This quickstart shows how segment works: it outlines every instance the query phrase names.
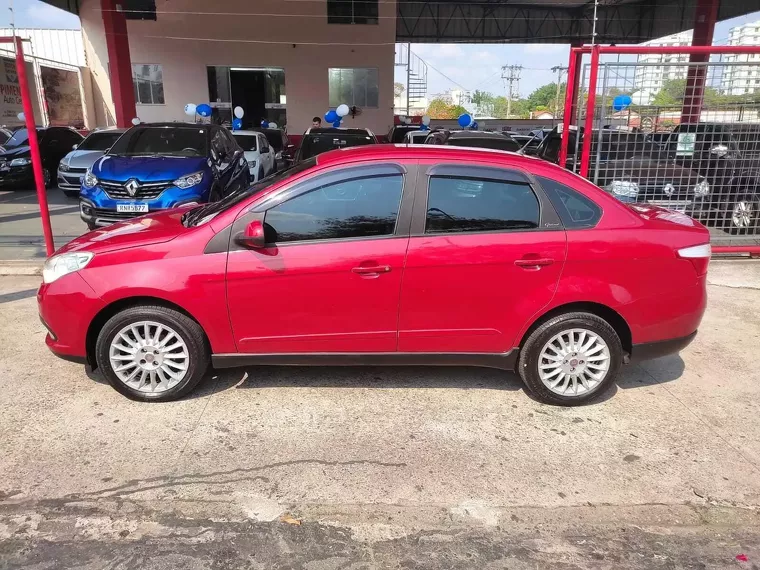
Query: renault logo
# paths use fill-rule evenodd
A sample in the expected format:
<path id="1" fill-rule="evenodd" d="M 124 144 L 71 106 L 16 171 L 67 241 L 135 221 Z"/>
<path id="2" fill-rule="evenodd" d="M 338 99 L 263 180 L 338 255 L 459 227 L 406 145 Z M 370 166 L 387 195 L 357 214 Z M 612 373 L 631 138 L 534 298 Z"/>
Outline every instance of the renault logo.
<path id="1" fill-rule="evenodd" d="M 125 185 L 125 188 L 129 194 L 130 196 L 134 197 L 139 189 L 140 187 L 139 183 L 134 179 L 130 179 Z"/>

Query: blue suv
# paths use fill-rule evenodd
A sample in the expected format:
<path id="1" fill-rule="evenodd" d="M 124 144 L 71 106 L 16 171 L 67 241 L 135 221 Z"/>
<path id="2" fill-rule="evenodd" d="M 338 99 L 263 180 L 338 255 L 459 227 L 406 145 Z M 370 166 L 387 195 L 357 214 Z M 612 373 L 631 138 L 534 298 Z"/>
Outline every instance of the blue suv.
<path id="1" fill-rule="evenodd" d="M 155 123 L 138 125 L 130 129 L 117 140 L 104 156 L 97 160 L 82 178 L 80 197 L 80 216 L 90 230 L 147 213 L 185 205 L 215 201 L 234 191 L 248 187 L 250 180 L 249 170 L 243 151 L 227 129 L 216 125 L 181 123 Z"/>

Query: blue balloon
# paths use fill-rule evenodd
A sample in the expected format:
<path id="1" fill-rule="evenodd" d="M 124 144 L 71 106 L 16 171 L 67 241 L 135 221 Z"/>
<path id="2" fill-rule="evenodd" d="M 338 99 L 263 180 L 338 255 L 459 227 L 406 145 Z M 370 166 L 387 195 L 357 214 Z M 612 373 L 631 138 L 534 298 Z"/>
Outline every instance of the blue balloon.
<path id="1" fill-rule="evenodd" d="M 341 121 L 339 117 L 338 120 L 333 121 L 332 126 L 336 128 L 340 127 L 341 123 Z"/>
<path id="2" fill-rule="evenodd" d="M 238 130 L 242 129 L 243 123 L 242 125 L 242 120 L 238 118 L 235 118 L 232 123 L 232 126 L 233 130 Z"/>
<path id="3" fill-rule="evenodd" d="M 613 100 L 612 106 L 615 111 L 620 111 L 625 109 L 632 104 L 632 100 L 631 96 L 627 95 L 617 95 Z"/>
<path id="4" fill-rule="evenodd" d="M 196 113 L 201 116 L 204 117 L 210 117 L 212 113 L 212 109 L 210 105 L 204 103 L 204 104 L 197 105 L 196 109 Z"/>
<path id="5" fill-rule="evenodd" d="M 476 130 L 478 129 L 478 125 L 477 121 L 473 121 L 470 126 L 470 127 L 472 130 Z"/>
<path id="6" fill-rule="evenodd" d="M 330 110 L 324 115 L 326 122 L 330 123 L 334 123 L 336 120 L 340 121 L 340 118 L 335 110 Z"/>
<path id="7" fill-rule="evenodd" d="M 472 123 L 473 122 L 473 118 L 468 114 L 466 113 L 461 115 L 458 119 L 458 123 L 460 127 L 465 128 L 469 127 Z"/>
<path id="8" fill-rule="evenodd" d="M 419 129 L 421 131 L 426 131 L 430 130 L 430 127 L 427 125 L 422 124 Z"/>

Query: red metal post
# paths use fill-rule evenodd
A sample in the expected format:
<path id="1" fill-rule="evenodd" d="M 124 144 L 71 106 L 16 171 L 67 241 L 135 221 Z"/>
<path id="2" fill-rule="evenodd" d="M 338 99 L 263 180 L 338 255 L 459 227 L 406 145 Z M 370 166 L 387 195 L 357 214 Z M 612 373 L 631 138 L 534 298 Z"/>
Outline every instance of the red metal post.
<path id="1" fill-rule="evenodd" d="M 582 56 L 582 52 L 577 48 L 571 46 L 568 68 L 568 77 L 563 118 L 563 129 L 562 133 L 559 160 L 559 166 L 565 168 L 568 151 L 569 129 L 574 120 L 576 109 L 577 92 L 580 79 L 580 73 Z"/>
<path id="2" fill-rule="evenodd" d="M 700 118 L 706 79 L 706 68 L 705 63 L 709 61 L 709 54 L 697 54 L 692 53 L 688 61 L 692 64 L 699 64 L 689 66 L 687 75 L 685 96 L 681 116 L 681 123 L 698 123 Z M 695 12 L 695 20 L 692 41 L 692 46 L 710 46 L 712 43 L 715 23 L 717 18 L 719 0 L 698 0 Z"/>
<path id="3" fill-rule="evenodd" d="M 110 84 L 115 111 L 117 127 L 130 128 L 132 119 L 136 117 L 136 109 L 132 78 L 132 70 L 126 21 L 124 13 L 117 9 L 117 0 L 101 0 L 101 7 L 109 61 Z"/>
<path id="4" fill-rule="evenodd" d="M 55 250 L 48 205 L 42 164 L 36 130 L 34 113 L 26 71 L 22 44 L 23 40 L 19 37 L 14 37 L 16 52 L 16 63 L 19 86 L 21 93 L 23 109 L 27 131 L 33 170 L 40 210 L 41 219 L 47 256 L 52 255 Z"/>
<path id="5" fill-rule="evenodd" d="M 581 162 L 579 174 L 583 177 L 587 177 L 589 168 L 591 145 L 595 108 L 596 89 L 599 69 L 599 46 L 595 45 L 592 49 L 591 54 L 589 88 L 584 129 L 584 133 L 582 147 Z"/>

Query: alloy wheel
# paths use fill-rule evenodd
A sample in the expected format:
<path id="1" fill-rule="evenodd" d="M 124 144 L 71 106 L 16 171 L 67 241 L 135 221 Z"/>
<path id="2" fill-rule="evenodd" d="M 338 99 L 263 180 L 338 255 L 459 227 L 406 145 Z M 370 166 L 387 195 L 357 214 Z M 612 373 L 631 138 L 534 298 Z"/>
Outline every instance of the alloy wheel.
<path id="1" fill-rule="evenodd" d="M 113 338 L 109 348 L 109 361 L 114 373 L 126 385 L 140 392 L 155 393 L 169 390 L 181 382 L 187 373 L 189 362 L 189 352 L 186 343 L 176 331 L 167 325 L 152 321 L 140 321 L 123 327 Z"/>
<path id="2" fill-rule="evenodd" d="M 595 390 L 605 378 L 610 368 L 610 351 L 606 342 L 597 334 L 587 329 L 575 328 L 557 333 L 545 344 L 540 353 L 538 365 L 540 379 L 547 388 L 558 395 L 567 396 L 580 396 Z"/>
<path id="3" fill-rule="evenodd" d="M 743 200 L 736 203 L 732 213 L 732 223 L 734 227 L 743 229 L 751 227 L 755 216 L 755 210 L 753 202 L 744 200 Z"/>

